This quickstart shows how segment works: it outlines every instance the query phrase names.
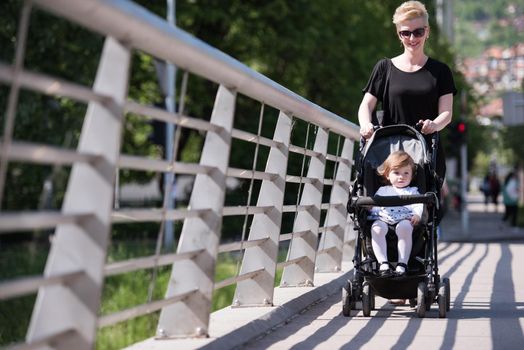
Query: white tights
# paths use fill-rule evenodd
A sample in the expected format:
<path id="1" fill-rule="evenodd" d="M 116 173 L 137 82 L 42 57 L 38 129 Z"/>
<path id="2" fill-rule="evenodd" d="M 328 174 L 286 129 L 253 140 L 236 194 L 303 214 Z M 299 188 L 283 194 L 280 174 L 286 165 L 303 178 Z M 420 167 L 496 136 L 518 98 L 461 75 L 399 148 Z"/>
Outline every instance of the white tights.
<path id="1" fill-rule="evenodd" d="M 413 227 L 409 220 L 402 220 L 396 225 L 395 229 L 398 239 L 398 262 L 407 264 L 412 247 L 412 237 Z M 372 236 L 371 234 L 373 250 L 378 263 L 387 262 L 387 250 L 386 235 L 388 231 L 388 225 L 380 220 L 376 220 L 371 227 Z"/>

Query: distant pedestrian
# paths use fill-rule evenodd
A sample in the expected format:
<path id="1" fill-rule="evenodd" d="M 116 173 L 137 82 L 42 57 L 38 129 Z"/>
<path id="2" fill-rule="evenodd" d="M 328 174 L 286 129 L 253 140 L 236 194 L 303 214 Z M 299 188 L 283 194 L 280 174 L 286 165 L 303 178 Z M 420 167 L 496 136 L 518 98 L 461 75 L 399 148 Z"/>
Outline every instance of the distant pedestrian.
<path id="1" fill-rule="evenodd" d="M 480 182 L 479 190 L 483 193 L 484 197 L 485 210 L 487 211 L 487 210 L 491 195 L 490 182 L 490 175 L 486 174 L 481 183 Z"/>
<path id="2" fill-rule="evenodd" d="M 498 179 L 496 172 L 494 172 L 490 175 L 489 182 L 491 201 L 495 207 L 495 212 L 499 211 L 498 210 L 498 199 L 501 189 L 500 183 Z"/>
<path id="3" fill-rule="evenodd" d="M 502 220 L 509 220 L 510 225 L 514 227 L 517 225 L 518 207 L 519 189 L 519 185 L 517 177 L 514 172 L 510 172 L 506 177 L 504 183 L 502 194 L 503 194 L 503 202 L 505 206 L 505 212 Z"/>

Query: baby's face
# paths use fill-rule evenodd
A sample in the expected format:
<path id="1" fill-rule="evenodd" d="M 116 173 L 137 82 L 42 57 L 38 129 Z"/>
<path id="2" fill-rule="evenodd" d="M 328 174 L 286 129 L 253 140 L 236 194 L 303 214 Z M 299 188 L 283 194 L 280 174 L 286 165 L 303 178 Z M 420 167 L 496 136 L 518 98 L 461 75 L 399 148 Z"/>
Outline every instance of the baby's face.
<path id="1" fill-rule="evenodd" d="M 412 168 L 409 166 L 405 166 L 400 168 L 391 170 L 388 175 L 387 178 L 391 184 L 393 186 L 397 188 L 401 188 L 405 187 L 409 185 L 412 179 L 413 171 L 412 173 Z"/>

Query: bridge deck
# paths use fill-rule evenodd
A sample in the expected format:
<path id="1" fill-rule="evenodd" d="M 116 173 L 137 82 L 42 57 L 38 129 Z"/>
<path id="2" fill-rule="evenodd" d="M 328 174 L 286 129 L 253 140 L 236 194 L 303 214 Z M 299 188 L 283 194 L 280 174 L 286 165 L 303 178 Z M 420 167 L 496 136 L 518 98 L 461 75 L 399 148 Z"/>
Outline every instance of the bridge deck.
<path id="1" fill-rule="evenodd" d="M 524 230 L 511 228 L 501 221 L 502 205 L 495 209 L 491 203 L 486 209 L 479 196 L 470 196 L 468 200 L 469 220 L 469 232 L 463 232 L 460 213 L 449 211 L 442 223 L 442 242 L 439 246 L 440 274 L 451 279 L 451 308 L 446 319 L 439 319 L 435 303 L 425 319 L 419 319 L 409 306 L 393 306 L 380 297 L 376 299 L 377 307 L 370 317 L 363 317 L 361 312 L 350 318 L 344 318 L 341 314 L 341 304 L 339 296 L 335 295 L 267 336 L 249 344 L 248 349 L 288 349 L 292 348 L 323 349 L 438 349 L 522 349 L 524 342 L 524 243 Z"/>
<path id="2" fill-rule="evenodd" d="M 383 348 L 398 349 L 419 348 L 423 346 L 425 350 L 473 347 L 477 349 L 520 349 L 524 343 L 524 275 L 521 271 L 524 264 L 524 230 L 510 228 L 500 221 L 502 206 L 496 211 L 490 206 L 487 212 L 477 196 L 469 200 L 470 227 L 467 234 L 462 231 L 460 214 L 450 211 L 442 224 L 442 241 L 439 245 L 440 272 L 442 276 L 451 278 L 451 308 L 446 319 L 439 319 L 435 303 L 424 319 L 420 319 L 409 306 L 392 306 L 383 298 L 376 298 L 376 310 L 372 312 L 371 317 L 363 317 L 361 312 L 352 311 L 351 318 L 341 316 L 340 284 L 344 279 L 344 274 L 316 274 L 316 287 L 305 291 L 301 288 L 277 288 L 275 302 L 278 307 L 269 308 L 235 309 L 226 308 L 213 314 L 210 326 L 211 338 L 205 339 L 155 341 L 151 339 L 134 345 L 129 349 L 166 349 L 170 348 L 191 349 L 199 348 L 228 349 L 239 345 L 249 339 L 255 339 L 242 346 L 248 349 L 335 349 L 372 349 Z M 308 307 L 313 300 L 324 300 Z"/>
<path id="3" fill-rule="evenodd" d="M 350 265 L 347 261 L 343 266 L 345 272 L 335 273 L 315 273 L 315 286 L 304 288 L 275 288 L 275 295 L 274 306 L 268 307 L 259 307 L 237 308 L 226 307 L 211 314 L 210 323 L 210 338 L 176 339 L 157 340 L 151 338 L 128 347 L 128 350 L 143 350 L 194 349 L 208 346 L 214 349 L 230 349 L 240 346 L 249 339 L 255 339 L 293 318 L 314 304 L 319 303 L 334 295 L 338 298 L 342 287 L 347 278 Z"/>
<path id="4" fill-rule="evenodd" d="M 246 349 L 422 349 L 513 349 L 522 348 L 524 341 L 524 278 L 522 273 L 524 245 L 507 243 L 445 243 L 440 246 L 443 257 L 441 267 L 443 274 L 451 278 L 451 308 L 446 319 L 439 319 L 435 303 L 424 319 L 419 319 L 409 306 L 395 306 L 388 304 L 385 299 L 377 298 L 377 310 L 372 312 L 371 317 L 363 317 L 361 312 L 347 319 L 341 315 L 341 305 L 339 296 L 335 295 L 295 318 L 292 322 L 264 337 L 249 344 Z"/>

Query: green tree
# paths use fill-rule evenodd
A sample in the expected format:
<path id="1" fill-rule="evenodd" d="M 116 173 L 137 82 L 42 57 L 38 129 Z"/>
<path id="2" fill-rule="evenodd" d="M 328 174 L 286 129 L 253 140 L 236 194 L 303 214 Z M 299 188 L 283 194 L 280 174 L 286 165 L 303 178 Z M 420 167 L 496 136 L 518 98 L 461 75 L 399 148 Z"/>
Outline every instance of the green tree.
<path id="1" fill-rule="evenodd" d="M 524 33 L 517 31 L 517 22 L 524 14 L 524 7 L 521 2 L 510 0 L 497 0 L 486 2 L 482 2 L 474 0 L 464 0 L 454 2 L 454 7 L 456 19 L 456 46 L 459 50 L 460 57 L 474 57 L 479 55 L 488 47 L 492 45 L 499 46 L 508 47 L 524 40 Z"/>
<path id="2" fill-rule="evenodd" d="M 517 164 L 524 165 L 524 144 L 522 141 L 522 136 L 524 132 L 524 125 L 515 125 L 513 126 L 507 127 L 503 130 L 502 137 L 505 146 L 512 151 L 513 156 L 512 160 L 513 164 Z"/>
<path id="3" fill-rule="evenodd" d="M 357 122 L 357 112 L 364 86 L 375 63 L 383 57 L 391 57 L 401 53 L 401 46 L 391 20 L 394 10 L 402 1 L 379 1 L 341 0 L 321 1 L 299 0 L 177 0 L 177 24 L 180 28 L 242 62 L 307 99 L 353 122 Z M 88 86 L 93 84 L 104 38 L 81 27 L 36 8 L 32 13 L 24 65 L 29 70 L 57 76 L 63 79 Z M 45 96 L 23 90 L 19 100 L 14 135 L 15 140 L 47 143 L 74 149 L 77 145 L 86 105 L 68 99 Z M 34 209 L 38 206 L 44 183 L 53 173 L 54 168 L 10 163 L 3 208 L 9 210 Z M 157 84 L 153 58 L 144 52 L 135 52 L 133 56 L 129 97 L 142 103 L 151 104 L 162 102 L 162 94 Z M 22 0 L 5 0 L 0 3 L 0 62 L 12 64 L 17 41 L 16 31 Z M 126 119 L 122 149 L 127 154 L 159 156 L 159 149 L 147 139 L 152 127 L 137 116 L 129 115 Z M 217 86 L 191 75 L 188 89 L 186 114 L 199 118 L 209 118 Z M 466 83 L 454 65 L 454 55 L 446 41 L 442 38 L 434 21 L 434 0 L 425 2 L 431 14 L 432 35 L 427 47 L 430 55 L 447 63 L 452 67 L 459 90 L 465 90 Z M 235 126 L 256 132 L 260 104 L 239 96 Z M 183 129 L 180 159 L 197 161 L 203 137 L 200 133 Z M 51 207 L 60 208 L 69 168 L 64 168 L 54 176 L 55 194 Z M 231 162 L 238 167 L 251 168 L 253 147 L 236 147 Z M 135 1 L 164 19 L 166 9 L 165 1 Z M 0 127 L 3 127 L 9 87 L 0 84 Z M 123 181 L 146 181 L 153 174 L 126 171 L 121 173 Z M 303 144 L 308 127 L 298 122 L 293 135 L 294 142 L 299 146 Z M 232 201 L 245 202 L 245 183 Z M 300 174 L 300 161 L 290 167 L 291 173 Z M 272 136 L 271 124 L 262 131 L 265 136 Z M 16 338 L 22 338 L 27 320 L 21 326 Z M 276 111 L 268 107 L 267 114 L 275 115 Z M 156 235 L 157 229 L 143 230 Z M 3 338 L 0 343 L 4 344 L 12 340 Z M 455 116 L 460 114 L 456 103 Z M 231 226 L 239 228 L 239 222 Z"/>
<path id="4" fill-rule="evenodd" d="M 394 56 L 402 52 L 391 18 L 395 8 L 403 1 L 365 1 L 349 0 L 315 1 L 255 0 L 251 1 L 231 0 L 218 1 L 210 0 L 177 0 L 177 25 L 182 29 L 253 68 L 284 86 L 321 106 L 354 122 L 362 95 L 361 89 L 365 85 L 374 64 L 381 58 Z M 32 14 L 26 62 L 27 68 L 88 85 L 92 84 L 102 45 L 104 39 L 76 25 L 37 10 Z M 63 146 L 67 130 L 72 134 L 71 148 L 76 146 L 85 105 L 62 99 L 31 95 L 22 96 L 17 121 L 16 139 L 48 142 Z M 139 51 L 134 56 L 129 94 L 131 98 L 144 103 L 154 104 L 162 101 L 154 72 L 153 58 Z M 188 115 L 205 119 L 211 112 L 216 85 L 191 76 L 186 104 Z M 0 59 L 5 62 L 12 62 L 14 53 L 15 31 L 21 0 L 2 1 L 0 43 L 3 48 Z M 158 150 L 146 139 L 151 128 L 139 118 L 129 116 L 126 123 L 123 151 L 127 153 L 158 155 Z M 458 89 L 462 91 L 467 84 L 454 66 L 454 56 L 447 42 L 442 38 L 434 21 L 434 2 L 429 0 L 426 4 L 431 14 L 432 35 L 428 45 L 428 54 L 447 63 L 453 68 Z M 256 132 L 259 106 L 247 99 L 239 99 L 236 126 Z M 25 182 L 35 184 L 26 201 L 14 193 L 6 195 L 6 201 L 17 201 L 11 207 L 24 207 L 29 197 L 38 198 L 44 179 L 52 170 L 43 168 L 42 175 L 25 177 Z M 183 129 L 181 158 L 196 160 L 202 134 Z M 163 19 L 167 6 L 164 1 L 136 1 Z M 235 165 L 250 168 L 252 149 L 247 147 L 231 158 Z M 34 111 L 45 111 L 53 116 L 47 119 L 54 122 L 34 128 Z M 123 181 L 148 179 L 152 175 L 134 172 L 123 172 Z M 297 140 L 304 136 L 306 128 L 296 128 Z M 10 172 L 10 181 L 17 181 L 13 173 L 21 173 L 13 168 Z M 0 106 L 5 106 L 6 93 L 0 96 Z M 21 182 L 13 188 L 25 186 Z M 271 133 L 266 126 L 265 134 Z"/>
<path id="5" fill-rule="evenodd" d="M 35 7 L 31 14 L 27 43 L 25 52 L 24 67 L 28 70 L 58 77 L 71 82 L 88 86 L 93 84 L 103 43 L 103 38 L 75 24 L 54 16 Z M 87 105 L 67 98 L 49 96 L 22 90 L 18 101 L 15 127 L 13 136 L 15 140 L 43 143 L 71 148 L 76 148 Z M 46 179 L 50 179 L 54 185 L 54 195 L 50 207 L 60 208 L 69 168 L 56 168 L 15 163 L 10 163 L 7 175 L 7 181 L 3 203 L 3 209 L 10 210 L 33 209 L 42 205 L 41 196 Z M 130 98 L 150 104 L 158 101 L 160 94 L 155 80 L 152 60 L 150 56 L 138 53 L 133 56 L 133 66 L 129 94 Z M 15 46 L 17 42 L 16 33 L 22 2 L 18 0 L 8 0 L 0 4 L 0 47 L 0 61 L 10 64 L 14 61 Z M 130 114 L 126 120 L 123 151 L 132 154 L 155 154 L 155 149 L 146 138 L 152 127 Z M 2 111 L 0 122 L 3 128 L 8 93 L 9 89 L 3 85 L 0 90 L 0 107 Z M 123 181 L 131 180 L 138 181 L 150 178 L 151 174 L 122 172 Z"/>

